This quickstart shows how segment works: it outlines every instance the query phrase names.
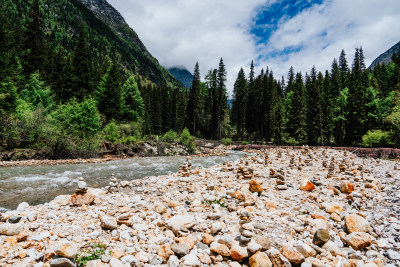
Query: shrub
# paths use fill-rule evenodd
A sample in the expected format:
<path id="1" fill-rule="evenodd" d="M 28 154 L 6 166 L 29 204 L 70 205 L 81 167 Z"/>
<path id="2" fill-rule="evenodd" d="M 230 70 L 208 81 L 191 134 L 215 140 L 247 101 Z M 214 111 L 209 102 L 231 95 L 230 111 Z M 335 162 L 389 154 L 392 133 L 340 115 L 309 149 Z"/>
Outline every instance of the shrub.
<path id="1" fill-rule="evenodd" d="M 180 142 L 187 147 L 190 153 L 193 153 L 195 150 L 194 139 L 191 135 L 188 129 L 186 127 L 182 132 L 180 138 Z"/>
<path id="2" fill-rule="evenodd" d="M 115 143 L 120 137 L 120 135 L 118 127 L 116 123 L 114 122 L 110 122 L 104 127 L 103 132 L 104 138 L 108 141 L 112 143 Z"/>
<path id="3" fill-rule="evenodd" d="M 169 130 L 169 131 L 165 133 L 163 137 L 160 139 L 164 142 L 168 143 L 172 143 L 176 141 L 177 139 L 178 141 L 178 137 L 177 133 L 172 130 Z"/>
<path id="4" fill-rule="evenodd" d="M 247 141 L 242 141 L 242 145 L 248 145 L 250 143 Z"/>
<path id="5" fill-rule="evenodd" d="M 363 142 L 363 146 L 368 147 L 382 147 L 387 146 L 391 144 L 390 137 L 390 133 L 388 132 L 384 132 L 380 130 L 371 130 L 373 131 L 368 131 L 367 134 L 362 137 Z"/>
<path id="6" fill-rule="evenodd" d="M 225 146 L 231 145 L 233 141 L 232 140 L 231 138 L 224 138 L 223 137 L 222 142 Z"/>

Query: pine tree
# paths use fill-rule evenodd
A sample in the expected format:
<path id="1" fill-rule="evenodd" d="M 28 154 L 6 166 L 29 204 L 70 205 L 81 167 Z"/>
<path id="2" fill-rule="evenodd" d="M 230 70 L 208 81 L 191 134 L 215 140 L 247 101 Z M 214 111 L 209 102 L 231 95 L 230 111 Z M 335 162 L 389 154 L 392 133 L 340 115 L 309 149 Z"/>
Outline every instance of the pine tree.
<path id="1" fill-rule="evenodd" d="M 321 136 L 322 126 L 322 106 L 321 93 L 323 78 L 321 78 L 319 74 L 317 78 L 317 73 L 314 65 L 310 72 L 310 76 L 306 76 L 307 105 L 307 128 L 308 144 L 312 145 L 316 145 L 319 143 L 318 140 L 320 138 L 321 145 L 323 142 L 323 136 Z"/>
<path id="2" fill-rule="evenodd" d="M 96 93 L 96 96 L 100 113 L 104 115 L 107 122 L 114 120 L 119 120 L 121 115 L 121 71 L 117 64 L 113 63 L 105 75 L 103 76 L 99 86 Z"/>
<path id="3" fill-rule="evenodd" d="M 81 100 L 88 96 L 92 94 L 94 90 L 93 81 L 93 74 L 91 56 L 90 50 L 86 40 L 85 33 L 83 28 L 81 28 L 77 44 L 76 45 L 72 57 L 70 76 L 70 98 L 75 97 L 79 100 Z"/>
<path id="4" fill-rule="evenodd" d="M 296 74 L 295 82 L 293 86 L 293 99 L 292 106 L 289 112 L 288 127 L 288 131 L 291 137 L 292 137 L 300 144 L 305 144 L 307 140 L 307 135 L 306 128 L 307 122 L 306 109 L 305 90 L 303 81 L 301 73 Z"/>
<path id="5" fill-rule="evenodd" d="M 215 136 L 216 139 L 221 140 L 222 138 L 222 133 L 224 126 L 225 121 L 225 117 L 227 114 L 228 105 L 227 100 L 227 95 L 225 83 L 226 81 L 226 71 L 224 63 L 222 58 L 221 57 L 217 74 L 217 81 L 216 79 L 217 86 L 216 99 L 217 99 L 216 103 L 217 109 L 216 107 L 216 112 L 217 126 Z"/>
<path id="6" fill-rule="evenodd" d="M 26 28 L 23 38 L 22 47 L 24 51 L 23 58 L 23 65 L 24 71 L 27 76 L 38 70 L 43 70 L 43 65 L 45 49 L 45 43 L 43 30 L 44 24 L 44 17 L 43 13 L 41 9 L 42 4 L 41 0 L 34 0 L 30 10 L 25 28 Z"/>
<path id="7" fill-rule="evenodd" d="M 348 88 L 343 88 L 345 89 L 340 90 L 339 94 L 335 101 L 334 112 L 334 119 L 333 119 L 335 126 L 335 144 L 341 146 L 345 145 L 344 144 L 346 135 L 347 135 L 346 130 L 346 126 L 348 123 L 348 118 L 349 90 Z"/>
<path id="8" fill-rule="evenodd" d="M 340 78 L 341 88 L 337 88 L 340 89 L 342 89 L 347 86 L 347 84 L 350 72 L 349 69 L 346 57 L 345 51 L 343 50 L 342 50 L 339 58 L 339 62 Z"/>
<path id="9" fill-rule="evenodd" d="M 241 68 L 238 74 L 238 76 L 234 85 L 233 93 L 232 114 L 232 122 L 236 125 L 238 138 L 242 139 L 244 136 L 246 124 L 246 107 L 248 94 L 247 89 L 247 82 L 243 68 Z"/>
<path id="10" fill-rule="evenodd" d="M 193 135 L 196 135 L 196 126 L 199 130 L 201 128 L 200 119 L 200 75 L 199 64 L 197 61 L 194 69 L 192 85 L 190 89 L 188 101 L 187 116 L 187 126 L 190 131 Z"/>
<path id="11" fill-rule="evenodd" d="M 141 94 L 139 90 L 134 76 L 132 74 L 124 84 L 122 88 L 122 92 L 121 96 L 122 102 L 121 104 L 122 108 L 122 120 L 129 122 L 136 121 L 140 120 L 144 115 L 144 110 L 145 112 L 144 103 Z"/>

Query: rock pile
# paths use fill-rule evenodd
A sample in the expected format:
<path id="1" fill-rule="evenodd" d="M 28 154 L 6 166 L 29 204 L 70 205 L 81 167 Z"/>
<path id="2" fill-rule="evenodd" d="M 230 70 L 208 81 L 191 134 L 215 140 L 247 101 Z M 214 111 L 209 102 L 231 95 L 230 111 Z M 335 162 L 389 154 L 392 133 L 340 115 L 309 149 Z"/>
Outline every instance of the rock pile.
<path id="1" fill-rule="evenodd" d="M 95 259 L 88 258 L 87 266 L 283 266 L 398 266 L 400 262 L 400 210 L 397 202 L 400 189 L 400 172 L 393 161 L 363 159 L 335 150 L 311 149 L 298 150 L 274 148 L 268 151 L 268 165 L 261 154 L 210 168 L 193 171 L 189 158 L 176 174 L 131 181 L 126 187 L 113 176 L 109 186 L 103 189 L 88 189 L 84 181 L 80 179 L 76 194 L 93 194 L 96 200 L 90 205 L 71 205 L 71 196 L 61 196 L 44 205 L 34 206 L 21 203 L 17 210 L 3 213 L 0 225 L 0 266 L 75 266 L 73 258 L 90 257 L 85 252 L 88 244 L 92 247 L 102 246 Z M 332 159 L 328 168 L 320 168 L 332 157 L 346 168 L 335 174 Z M 252 175 L 251 180 L 245 179 L 245 170 Z M 277 186 L 286 186 L 284 191 Z"/>

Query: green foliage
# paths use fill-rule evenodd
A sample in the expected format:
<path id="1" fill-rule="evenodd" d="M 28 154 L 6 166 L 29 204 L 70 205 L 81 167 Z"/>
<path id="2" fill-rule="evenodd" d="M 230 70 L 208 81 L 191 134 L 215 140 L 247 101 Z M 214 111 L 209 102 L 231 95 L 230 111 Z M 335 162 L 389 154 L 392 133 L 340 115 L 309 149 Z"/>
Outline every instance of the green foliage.
<path id="1" fill-rule="evenodd" d="M 367 134 L 362 137 L 363 145 L 363 146 L 368 147 L 385 147 L 391 144 L 390 136 L 390 132 L 385 132 L 381 130 L 371 130 L 373 131 L 368 131 Z"/>
<path id="2" fill-rule="evenodd" d="M 202 205 L 207 204 L 210 206 L 214 205 L 214 204 L 218 205 L 223 208 L 227 208 L 226 202 L 226 198 L 228 197 L 225 196 L 220 197 L 222 198 L 212 201 L 208 200 L 204 201 L 201 201 Z"/>
<path id="3" fill-rule="evenodd" d="M 113 121 L 104 126 L 103 133 L 105 140 L 114 143 L 121 137 L 119 131 L 117 124 Z"/>
<path id="4" fill-rule="evenodd" d="M 88 262 L 93 260 L 100 259 L 103 254 L 104 256 L 107 247 L 106 245 L 98 243 L 89 243 L 91 244 L 86 244 L 81 250 L 74 258 L 76 263 L 78 267 L 85 266 Z"/>
<path id="5" fill-rule="evenodd" d="M 224 138 L 223 137 L 222 142 L 225 146 L 231 145 L 233 142 L 231 138 Z"/>
<path id="6" fill-rule="evenodd" d="M 37 72 L 30 75 L 30 79 L 21 92 L 21 98 L 25 101 L 32 104 L 36 107 L 40 107 L 50 111 L 55 105 L 50 87 L 46 86 L 44 82 L 40 80 L 40 76 Z"/>
<path id="7" fill-rule="evenodd" d="M 9 113 L 14 112 L 17 104 L 17 99 L 18 95 L 17 94 L 17 90 L 14 84 L 10 81 L 4 81 L 0 83 L 0 114 L 4 112 Z"/>
<path id="8" fill-rule="evenodd" d="M 143 100 L 141 94 L 139 90 L 134 76 L 130 76 L 125 83 L 122 88 L 122 113 L 123 120 L 128 121 L 137 121 L 144 116 L 145 108 Z"/>
<path id="9" fill-rule="evenodd" d="M 194 138 L 191 135 L 188 129 L 186 128 L 184 128 L 181 133 L 180 138 L 180 142 L 187 147 L 190 153 L 193 153 L 195 150 Z"/>
<path id="10" fill-rule="evenodd" d="M 58 107 L 52 115 L 66 133 L 85 139 L 89 139 L 96 135 L 99 131 L 101 126 L 100 119 L 100 115 L 98 109 L 97 111 L 96 102 L 92 98 L 88 98 L 82 102 L 78 102 L 74 99 L 65 104 Z"/>
<path id="11" fill-rule="evenodd" d="M 163 137 L 161 138 L 163 142 L 170 143 L 174 143 L 177 139 L 178 141 L 178 136 L 176 132 L 172 130 L 169 130 L 169 131 L 165 133 Z"/>

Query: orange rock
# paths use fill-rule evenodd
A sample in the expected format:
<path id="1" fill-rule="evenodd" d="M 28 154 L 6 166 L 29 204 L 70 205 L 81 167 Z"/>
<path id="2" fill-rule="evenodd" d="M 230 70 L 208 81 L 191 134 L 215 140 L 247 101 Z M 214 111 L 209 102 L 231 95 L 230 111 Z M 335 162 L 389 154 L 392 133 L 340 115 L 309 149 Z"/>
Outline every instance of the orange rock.
<path id="1" fill-rule="evenodd" d="M 70 200 L 73 205 L 76 206 L 89 205 L 93 203 L 95 199 L 95 197 L 92 193 L 88 192 L 87 192 L 83 194 L 77 193 L 72 194 Z"/>
<path id="2" fill-rule="evenodd" d="M 249 261 L 249 265 L 252 267 L 272 267 L 273 265 L 266 253 L 262 252 L 258 252 L 251 257 L 250 257 Z"/>
<path id="3" fill-rule="evenodd" d="M 349 194 L 353 192 L 354 190 L 354 185 L 351 183 L 347 181 L 343 181 L 340 186 L 340 190 L 342 193 Z"/>
<path id="4" fill-rule="evenodd" d="M 235 191 L 233 194 L 233 197 L 237 199 L 242 202 L 246 201 L 245 200 L 245 197 L 243 193 L 239 191 Z"/>
<path id="5" fill-rule="evenodd" d="M 358 232 L 369 232 L 370 230 L 370 225 L 366 219 L 358 215 L 354 214 L 349 214 L 351 215 L 346 215 L 345 218 L 346 229 L 347 229 L 349 233 Z"/>
<path id="6" fill-rule="evenodd" d="M 249 187 L 249 191 L 253 193 L 256 192 L 257 192 L 259 196 L 264 190 L 262 187 L 257 181 L 251 180 L 250 183 Z"/>
<path id="7" fill-rule="evenodd" d="M 311 217 L 313 219 L 322 219 L 326 221 L 327 219 L 323 216 L 315 214 L 312 214 Z"/>
<path id="8" fill-rule="evenodd" d="M 173 255 L 174 255 L 174 253 L 171 248 L 171 246 L 168 242 L 167 244 L 161 245 L 157 252 L 158 256 L 161 256 L 159 257 L 163 258 L 164 262 L 167 262 L 170 256 Z"/>
<path id="9" fill-rule="evenodd" d="M 23 229 L 17 236 L 16 238 L 18 242 L 20 242 L 24 241 L 29 237 L 30 233 L 30 231 L 26 229 Z"/>
<path id="10" fill-rule="evenodd" d="M 298 265 L 302 263 L 305 259 L 303 255 L 294 248 L 289 246 L 282 246 L 281 250 L 280 251 L 283 256 L 289 260 L 289 262 L 295 265 Z"/>
<path id="11" fill-rule="evenodd" d="M 240 262 L 247 258 L 249 256 L 248 254 L 247 247 L 242 247 L 238 245 L 234 245 L 230 250 L 231 256 L 231 258 L 235 260 Z"/>
<path id="12" fill-rule="evenodd" d="M 204 244 L 208 245 L 215 241 L 214 237 L 211 235 L 207 233 L 203 233 L 202 238 Z"/>
<path id="13" fill-rule="evenodd" d="M 300 187 L 300 190 L 305 191 L 311 192 L 316 189 L 316 187 L 313 183 L 308 180 L 302 180 Z"/>
<path id="14" fill-rule="evenodd" d="M 177 243 L 181 243 L 186 244 L 188 245 L 190 250 L 192 250 L 194 247 L 196 243 L 196 241 L 193 237 L 189 236 L 182 236 L 184 237 L 175 238 L 175 240 Z"/>
<path id="15" fill-rule="evenodd" d="M 266 201 L 265 203 L 269 210 L 270 209 L 277 209 L 277 207 L 274 203 Z"/>
<path id="16" fill-rule="evenodd" d="M 352 248 L 356 250 L 360 250 L 365 248 L 371 246 L 372 244 L 371 236 L 369 234 L 362 232 L 355 232 L 353 233 L 348 235 L 346 240 L 348 245 L 352 247 Z"/>

